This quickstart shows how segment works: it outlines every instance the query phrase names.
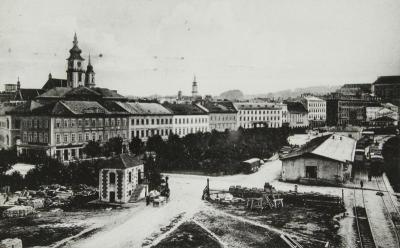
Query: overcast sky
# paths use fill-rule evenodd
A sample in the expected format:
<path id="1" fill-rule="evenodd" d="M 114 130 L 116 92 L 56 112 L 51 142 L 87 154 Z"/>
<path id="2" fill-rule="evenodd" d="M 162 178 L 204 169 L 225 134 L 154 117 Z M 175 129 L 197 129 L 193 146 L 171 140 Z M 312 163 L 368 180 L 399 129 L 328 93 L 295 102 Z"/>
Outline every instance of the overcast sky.
<path id="1" fill-rule="evenodd" d="M 217 94 L 230 89 L 239 89 L 248 94 L 268 92 L 299 87 L 322 85 L 336 85 L 346 83 L 371 83 L 380 75 L 400 74 L 400 0 L 394 0 L 323 0 L 251 0 L 135 0 L 90 1 L 18 0 L 0 0 L 0 83 L 13 83 L 20 77 L 23 87 L 41 87 L 47 79 L 49 71 L 56 78 L 66 78 L 66 61 L 75 30 L 85 59 L 91 53 L 98 86 L 116 89 L 124 95 L 176 94 L 179 89 L 189 95 L 193 76 L 196 73 L 200 94 Z"/>

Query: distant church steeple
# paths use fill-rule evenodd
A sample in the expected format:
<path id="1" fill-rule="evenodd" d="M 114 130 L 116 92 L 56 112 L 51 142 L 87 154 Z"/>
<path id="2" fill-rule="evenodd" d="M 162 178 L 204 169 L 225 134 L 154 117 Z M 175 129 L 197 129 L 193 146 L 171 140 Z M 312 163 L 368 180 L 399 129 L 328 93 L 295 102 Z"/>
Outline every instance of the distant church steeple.
<path id="1" fill-rule="evenodd" d="M 194 79 L 192 85 L 192 97 L 197 97 L 198 95 L 198 86 L 196 80 L 196 75 L 194 75 Z"/>
<path id="2" fill-rule="evenodd" d="M 17 90 L 19 91 L 21 87 L 21 83 L 20 82 L 19 77 L 18 75 L 17 86 Z"/>
<path id="3" fill-rule="evenodd" d="M 74 33 L 73 47 L 69 50 L 70 54 L 69 58 L 67 59 L 68 63 L 67 68 L 67 86 L 75 88 L 79 86 L 83 86 L 85 81 L 84 76 L 85 78 L 85 71 L 83 66 L 83 62 L 84 60 L 81 56 L 81 50 L 78 46 L 78 41 L 76 33 Z"/>
<path id="4" fill-rule="evenodd" d="M 93 69 L 93 67 L 91 63 L 91 58 L 89 53 L 88 63 L 85 76 L 85 87 L 95 87 L 95 73 Z"/>

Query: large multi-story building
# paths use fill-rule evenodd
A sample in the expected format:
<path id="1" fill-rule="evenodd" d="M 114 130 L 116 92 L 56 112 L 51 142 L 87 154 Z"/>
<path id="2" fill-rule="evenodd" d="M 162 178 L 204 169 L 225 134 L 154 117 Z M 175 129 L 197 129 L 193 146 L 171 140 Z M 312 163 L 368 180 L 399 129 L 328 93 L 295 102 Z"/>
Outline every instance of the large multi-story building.
<path id="1" fill-rule="evenodd" d="M 316 127 L 325 125 L 327 116 L 327 106 L 326 101 L 320 98 L 313 96 L 307 96 L 302 99 L 302 102 L 308 112 L 308 116 L 309 124 L 312 127 Z"/>
<path id="2" fill-rule="evenodd" d="M 204 109 L 209 115 L 209 130 L 215 130 L 221 132 L 228 130 L 237 130 L 237 111 L 232 102 L 226 101 L 214 102 L 208 101 L 204 101 L 196 105 Z"/>
<path id="3" fill-rule="evenodd" d="M 129 112 L 129 138 L 131 139 L 134 137 L 140 138 L 143 141 L 147 141 L 148 138 L 155 135 L 160 135 L 163 139 L 167 139 L 169 135 L 172 131 L 173 121 L 173 116 L 171 112 L 160 104 L 158 103 L 127 102 L 118 102 L 119 105 Z"/>
<path id="4" fill-rule="evenodd" d="M 193 104 L 178 104 L 164 103 L 163 106 L 167 108 L 171 112 L 173 113 L 173 132 L 181 137 L 191 134 L 199 132 L 209 132 L 209 117 L 208 113 L 201 108 Z"/>
<path id="5" fill-rule="evenodd" d="M 127 141 L 128 137 L 128 113 L 113 112 L 95 101 L 63 100 L 44 104 L 34 101 L 18 106 L 10 112 L 20 121 L 21 125 L 20 133 L 22 138 L 17 146 L 17 150 L 19 154 L 33 155 L 44 155 L 56 157 L 62 161 L 72 160 L 76 158 L 82 158 L 84 155 L 82 150 L 86 143 L 91 140 L 103 143 L 114 137 L 120 137 Z"/>
<path id="6" fill-rule="evenodd" d="M 363 125 L 366 120 L 366 116 L 365 107 L 376 107 L 380 106 L 378 98 L 367 95 L 362 96 L 361 98 L 357 97 L 338 95 L 333 94 L 327 101 L 327 125 L 332 126 L 341 125 L 339 126 L 354 125 Z"/>
<path id="7" fill-rule="evenodd" d="M 21 140 L 17 145 L 18 154 L 39 155 L 46 155 L 56 157 L 63 161 L 84 157 L 83 148 L 90 139 L 103 143 L 114 137 L 121 137 L 126 145 L 129 134 L 129 112 L 120 106 L 118 102 L 124 102 L 128 100 L 115 91 L 104 88 L 95 87 L 94 72 L 90 59 L 86 70 L 83 69 L 83 60 L 75 34 L 73 45 L 67 63 L 67 80 L 55 79 L 50 75 L 42 90 L 35 90 L 35 95 L 29 95 L 29 99 L 6 113 L 14 117 L 16 121 L 20 123 L 19 135 Z"/>
<path id="8" fill-rule="evenodd" d="M 238 111 L 238 126 L 246 129 L 249 128 L 262 127 L 277 128 L 282 127 L 282 107 L 280 104 L 272 103 L 255 103 L 243 102 L 233 103 Z"/>
<path id="9" fill-rule="evenodd" d="M 381 98 L 383 102 L 389 102 L 394 104 L 398 106 L 400 106 L 400 76 L 381 76 L 374 82 L 372 87 L 373 91 L 373 92 L 376 96 Z"/>
<path id="10" fill-rule="evenodd" d="M 356 96 L 360 96 L 364 94 L 370 94 L 372 89 L 372 84 L 368 83 L 364 84 L 347 84 L 343 85 L 340 89 L 337 90 L 337 92 L 343 95 Z"/>
<path id="11" fill-rule="evenodd" d="M 286 102 L 288 114 L 287 115 L 287 120 L 289 124 L 289 127 L 293 128 L 297 128 L 302 127 L 300 128 L 305 128 L 309 126 L 308 113 L 304 106 L 301 102 Z"/>
<path id="12" fill-rule="evenodd" d="M 9 103 L 2 103 L 0 106 L 0 149 L 8 149 L 16 145 L 17 140 L 20 138 L 20 121 L 17 119 L 12 115 L 8 114 L 8 112 L 14 109 L 16 105 Z"/>
<path id="13" fill-rule="evenodd" d="M 366 116 L 366 122 L 371 122 L 371 121 L 381 117 L 389 117 L 393 119 L 398 120 L 399 114 L 398 116 L 398 111 L 394 111 L 391 109 L 387 108 L 383 106 L 375 106 L 371 107 L 367 107 L 365 108 Z"/>

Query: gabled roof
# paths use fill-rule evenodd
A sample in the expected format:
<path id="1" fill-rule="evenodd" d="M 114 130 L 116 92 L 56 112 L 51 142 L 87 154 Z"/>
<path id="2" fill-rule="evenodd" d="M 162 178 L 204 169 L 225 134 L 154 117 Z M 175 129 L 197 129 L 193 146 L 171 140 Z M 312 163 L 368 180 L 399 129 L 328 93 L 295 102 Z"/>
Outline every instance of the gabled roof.
<path id="1" fill-rule="evenodd" d="M 169 110 L 175 115 L 206 115 L 207 113 L 199 107 L 193 104 L 188 104 L 164 103 L 163 106 Z"/>
<path id="2" fill-rule="evenodd" d="M 121 154 L 113 157 L 107 160 L 104 160 L 101 165 L 103 169 L 125 169 L 141 165 L 143 165 L 143 160 L 141 156 L 134 156 L 127 154 Z"/>
<path id="3" fill-rule="evenodd" d="M 172 115 L 172 113 L 166 108 L 162 105 L 158 103 L 152 103 L 132 102 L 127 102 L 125 103 L 119 102 L 119 105 L 125 109 L 125 110 L 134 115 Z"/>
<path id="4" fill-rule="evenodd" d="M 337 161 L 342 162 L 354 162 L 354 152 L 356 145 L 356 140 L 351 138 L 335 134 L 326 136 L 318 137 L 312 140 L 304 145 L 298 150 L 292 152 L 283 157 L 282 160 L 291 159 L 302 156 L 307 155 L 315 155 Z"/>
<path id="5" fill-rule="evenodd" d="M 383 117 L 379 117 L 375 119 L 374 119 L 370 121 L 377 122 L 392 122 L 397 121 L 397 120 L 391 117 L 387 116 L 381 116 Z"/>
<path id="6" fill-rule="evenodd" d="M 374 85 L 385 84 L 400 84 L 400 75 L 396 75 L 394 76 L 384 76 L 378 77 L 378 79 L 373 83 Z"/>
<path id="7" fill-rule="evenodd" d="M 201 103 L 201 105 L 210 112 L 208 113 L 237 113 L 237 111 L 232 102 L 228 101 L 214 102 L 208 101 Z"/>
<path id="8" fill-rule="evenodd" d="M 66 93 L 72 90 L 72 88 L 68 87 L 55 87 L 50 89 L 44 93 L 38 96 L 37 99 L 53 99 L 62 98 L 64 97 Z"/>
<path id="9" fill-rule="evenodd" d="M 67 80 L 65 79 L 49 78 L 47 82 L 46 82 L 42 88 L 44 90 L 49 90 L 56 87 L 67 87 Z"/>
<path id="10" fill-rule="evenodd" d="M 308 113 L 308 112 L 302 103 L 298 102 L 286 102 L 287 108 L 290 113 Z"/>
<path id="11" fill-rule="evenodd" d="M 38 96 L 44 93 L 45 91 L 41 89 L 24 89 L 24 88 L 17 91 L 16 92 L 14 100 L 27 101 L 32 100 Z"/>
<path id="12" fill-rule="evenodd" d="M 107 109 L 109 111 L 115 114 L 129 115 L 129 112 L 119 104 L 119 102 L 113 101 L 103 101 L 105 102 L 101 102 L 101 105 Z"/>
<path id="13" fill-rule="evenodd" d="M 122 100 L 127 98 L 117 93 L 117 91 L 106 88 L 92 87 L 94 88 L 89 88 L 92 90 L 96 92 L 101 95 L 103 99 L 118 99 Z"/>
<path id="14" fill-rule="evenodd" d="M 61 101 L 57 103 L 58 106 L 61 105 L 68 109 L 69 111 L 75 115 L 80 115 L 101 114 L 111 114 L 109 111 L 97 102 L 95 101 Z M 53 113 L 55 115 L 60 115 L 64 112 L 57 112 L 59 111 L 63 111 L 62 108 L 54 108 Z"/>

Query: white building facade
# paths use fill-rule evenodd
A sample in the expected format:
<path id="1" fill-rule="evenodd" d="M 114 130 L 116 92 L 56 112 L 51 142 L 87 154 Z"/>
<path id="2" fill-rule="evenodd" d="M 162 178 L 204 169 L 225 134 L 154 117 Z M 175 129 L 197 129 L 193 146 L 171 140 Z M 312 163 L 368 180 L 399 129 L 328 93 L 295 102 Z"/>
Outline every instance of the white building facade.
<path id="1" fill-rule="evenodd" d="M 283 121 L 282 108 L 283 107 L 277 104 L 267 103 L 245 103 L 239 102 L 241 103 L 233 103 L 238 111 L 238 126 L 246 129 L 251 128 L 258 127 L 262 127 L 277 128 L 282 127 Z"/>
<path id="2" fill-rule="evenodd" d="M 308 112 L 308 118 L 309 122 L 312 127 L 325 125 L 326 121 L 326 101 L 320 98 L 312 96 L 307 96 L 302 99 L 302 101 L 305 107 Z"/>
<path id="3" fill-rule="evenodd" d="M 124 103 L 119 103 L 124 109 L 130 113 L 129 122 L 129 139 L 136 137 L 140 139 L 145 142 L 152 136 L 157 135 L 161 136 L 164 140 L 168 138 L 169 134 L 171 134 L 173 129 L 173 116 L 171 112 L 160 104 L 156 103 L 149 103 L 129 102 Z"/>

